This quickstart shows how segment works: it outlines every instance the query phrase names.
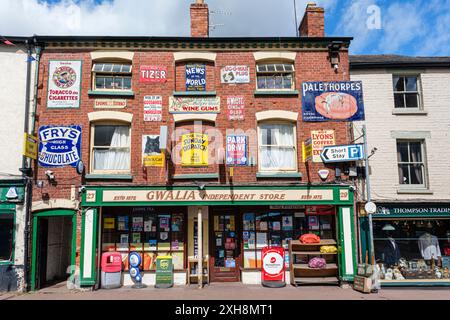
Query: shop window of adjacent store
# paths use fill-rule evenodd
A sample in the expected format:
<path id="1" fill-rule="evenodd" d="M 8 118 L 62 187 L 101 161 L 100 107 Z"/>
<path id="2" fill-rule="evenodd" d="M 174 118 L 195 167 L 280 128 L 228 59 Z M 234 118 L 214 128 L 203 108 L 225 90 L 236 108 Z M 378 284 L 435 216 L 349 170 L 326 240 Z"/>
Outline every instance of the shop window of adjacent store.
<path id="1" fill-rule="evenodd" d="M 290 123 L 260 123 L 258 128 L 259 130 L 259 171 L 264 172 L 282 172 L 284 171 L 297 172 L 297 166 L 296 133 L 294 124 Z"/>
<path id="2" fill-rule="evenodd" d="M 6 213 L 0 212 L 0 263 L 5 262 L 10 262 L 13 260 L 14 244 L 14 214 L 10 213 Z"/>
<path id="3" fill-rule="evenodd" d="M 159 256 L 171 255 L 173 259 L 174 270 L 180 270 L 185 269 L 185 255 L 186 243 L 185 220 L 185 213 L 181 210 L 174 209 L 170 211 L 158 211 L 153 208 L 146 207 L 140 208 L 109 210 L 105 209 L 106 212 L 103 217 L 102 232 L 102 252 L 115 251 L 121 252 L 125 270 L 129 270 L 128 261 L 128 256 L 130 252 L 135 251 L 141 254 L 142 262 L 141 267 L 143 271 L 156 270 L 156 257 Z"/>
<path id="4" fill-rule="evenodd" d="M 261 249 L 269 245 L 281 246 L 285 249 L 286 255 L 286 266 L 289 267 L 289 258 L 288 251 L 289 241 L 298 239 L 302 234 L 312 233 L 321 237 L 321 239 L 335 239 L 336 235 L 335 228 L 335 208 L 331 206 L 327 206 L 326 210 L 319 213 L 317 209 L 324 210 L 316 206 L 312 206 L 305 209 L 293 210 L 268 210 L 261 209 L 243 213 L 243 234 L 244 268 L 261 268 Z M 308 256 L 302 256 L 298 259 L 307 259 L 304 261 L 295 261 L 295 263 L 307 263 Z"/>
<path id="5" fill-rule="evenodd" d="M 406 108 L 411 109 L 421 109 L 420 86 L 419 76 L 405 76 L 393 75 L 393 84 L 394 96 L 395 108 L 404 109 Z"/>
<path id="6" fill-rule="evenodd" d="M 92 73 L 93 77 L 93 90 L 103 91 L 107 90 L 114 91 L 131 91 L 132 77 L 131 73 L 132 71 L 132 67 L 130 63 L 117 63 L 97 62 L 93 64 Z"/>
<path id="7" fill-rule="evenodd" d="M 405 186 L 417 186 L 426 188 L 427 185 L 426 180 L 426 167 L 424 147 L 424 140 L 397 140 L 397 153 L 399 176 L 399 184 Z"/>
<path id="8" fill-rule="evenodd" d="M 92 126 L 92 137 L 93 137 L 91 145 L 91 173 L 130 173 L 130 125 L 124 125 L 96 124 Z"/>
<path id="9" fill-rule="evenodd" d="M 262 63 L 257 65 L 256 72 L 257 70 L 257 90 L 294 90 L 295 86 L 294 81 L 294 73 L 295 71 L 293 63 Z"/>
<path id="10" fill-rule="evenodd" d="M 374 219 L 373 224 L 375 255 L 376 260 L 381 272 L 381 279 L 385 281 L 406 281 L 410 280 L 415 281 L 445 280 L 450 281 L 449 268 L 450 270 L 450 220 L 437 218 L 429 219 L 414 219 L 400 220 L 390 219 L 388 220 Z"/>

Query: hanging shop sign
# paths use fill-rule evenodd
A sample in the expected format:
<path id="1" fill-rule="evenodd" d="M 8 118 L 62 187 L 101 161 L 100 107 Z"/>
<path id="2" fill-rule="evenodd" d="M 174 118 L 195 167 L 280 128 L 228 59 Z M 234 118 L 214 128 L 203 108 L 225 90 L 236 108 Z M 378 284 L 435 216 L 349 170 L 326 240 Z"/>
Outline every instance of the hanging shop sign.
<path id="1" fill-rule="evenodd" d="M 48 108 L 79 108 L 80 104 L 81 65 L 81 61 L 50 61 L 49 66 L 49 77 L 48 84 L 47 105 Z"/>
<path id="2" fill-rule="evenodd" d="M 169 112 L 172 113 L 220 113 L 220 97 L 191 98 L 182 98 L 170 97 L 169 102 Z"/>
<path id="3" fill-rule="evenodd" d="M 42 126 L 39 130 L 39 151 L 38 162 L 41 167 L 60 167 L 69 166 L 76 167 L 78 162 L 81 158 L 81 126 L 77 125 L 70 126 Z"/>
<path id="4" fill-rule="evenodd" d="M 262 284 L 266 286 L 273 286 L 274 282 L 279 283 L 279 287 L 285 285 L 285 256 L 284 258 L 285 253 L 283 247 L 269 247 L 271 246 L 262 248 Z"/>
<path id="5" fill-rule="evenodd" d="M 357 161 L 364 159 L 364 145 L 360 144 L 354 145 L 330 146 L 324 147 L 320 155 L 324 163 L 345 162 Z"/>
<path id="6" fill-rule="evenodd" d="M 304 162 L 310 161 L 312 158 L 312 142 L 311 138 L 308 138 L 306 141 L 302 142 L 302 157 Z"/>
<path id="7" fill-rule="evenodd" d="M 308 122 L 339 121 L 356 121 L 365 119 L 364 110 L 362 81 L 349 81 L 347 82 L 308 82 L 302 83 L 302 113 L 303 121 Z"/>
<path id="8" fill-rule="evenodd" d="M 156 273 L 155 286 L 157 288 L 169 288 L 173 286 L 174 278 L 173 269 L 173 265 L 172 256 L 156 256 L 156 268 L 155 275 Z"/>
<path id="9" fill-rule="evenodd" d="M 248 66 L 242 65 L 238 65 L 240 66 L 226 66 L 221 69 L 221 83 L 230 84 L 249 83 L 250 81 L 250 70 Z"/>
<path id="10" fill-rule="evenodd" d="M 38 144 L 39 142 L 38 137 L 25 133 L 24 132 L 24 136 L 23 155 L 25 156 L 36 160 L 38 155 Z"/>
<path id="11" fill-rule="evenodd" d="M 159 147 L 159 139 L 160 139 L 159 135 L 142 135 L 142 153 L 143 165 L 146 167 L 164 167 L 164 155 L 161 151 Z"/>
<path id="12" fill-rule="evenodd" d="M 233 166 L 247 165 L 247 136 L 243 135 L 226 135 L 226 164 Z"/>
<path id="13" fill-rule="evenodd" d="M 163 83 L 167 82 L 167 76 L 168 72 L 166 67 L 156 66 L 152 66 L 144 65 L 140 67 L 140 75 L 139 82 L 142 83 Z"/>
<path id="14" fill-rule="evenodd" d="M 144 96 L 144 121 L 162 121 L 162 96 Z"/>
<path id="15" fill-rule="evenodd" d="M 244 120 L 244 112 L 245 108 L 244 97 L 242 96 L 229 96 L 231 97 L 227 97 L 227 110 L 228 120 L 232 121 L 235 120 Z"/>
<path id="16" fill-rule="evenodd" d="M 315 131 L 311 131 L 312 149 L 312 161 L 315 162 L 322 162 L 320 155 L 322 151 L 325 146 L 334 146 L 335 144 L 335 131 L 333 130 L 313 130 Z"/>
<path id="17" fill-rule="evenodd" d="M 208 166 L 208 135 L 199 133 L 190 133 L 188 134 L 182 135 L 181 161 L 181 166 Z"/>
<path id="18" fill-rule="evenodd" d="M 206 65 L 204 64 L 187 64 L 185 69 L 186 75 L 186 91 L 205 91 L 206 89 Z"/>
<path id="19" fill-rule="evenodd" d="M 450 206 L 444 206 L 433 204 L 414 204 L 410 205 L 406 204 L 377 204 L 376 212 L 373 215 L 374 219 L 376 217 L 380 218 L 387 217 L 423 217 L 425 220 L 429 215 L 429 217 L 450 216 Z"/>
<path id="20" fill-rule="evenodd" d="M 127 104 L 126 99 L 95 99 L 94 102 L 94 108 L 125 108 Z"/>

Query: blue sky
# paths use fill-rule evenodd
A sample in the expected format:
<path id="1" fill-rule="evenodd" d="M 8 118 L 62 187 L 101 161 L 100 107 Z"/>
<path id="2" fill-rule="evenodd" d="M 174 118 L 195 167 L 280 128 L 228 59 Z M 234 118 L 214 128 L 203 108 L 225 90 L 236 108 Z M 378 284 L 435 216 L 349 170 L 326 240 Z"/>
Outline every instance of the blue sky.
<path id="1" fill-rule="evenodd" d="M 189 5 L 195 0 L 6 0 L 2 0 L 2 10 L 0 14 L 0 34 L 5 35 L 124 35 L 189 36 Z M 450 56 L 450 0 L 316 0 L 315 2 L 326 8 L 326 35 L 331 36 L 351 36 L 355 38 L 352 44 L 351 54 L 395 54 L 429 56 Z M 210 20 L 212 25 L 211 36 L 217 37 L 232 36 L 296 36 L 296 29 L 294 19 L 294 0 L 206 0 L 212 13 Z M 301 20 L 307 0 L 296 0 L 298 21 Z"/>

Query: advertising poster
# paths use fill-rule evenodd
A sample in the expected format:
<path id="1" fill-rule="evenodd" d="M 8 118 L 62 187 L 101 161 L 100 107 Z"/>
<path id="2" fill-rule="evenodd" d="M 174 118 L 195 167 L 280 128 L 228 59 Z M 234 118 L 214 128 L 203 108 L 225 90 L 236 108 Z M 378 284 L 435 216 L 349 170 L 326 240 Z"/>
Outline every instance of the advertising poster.
<path id="1" fill-rule="evenodd" d="M 242 65 L 238 65 L 240 66 L 226 66 L 221 69 L 221 83 L 230 84 L 249 83 L 250 81 L 250 70 L 248 66 Z"/>
<path id="2" fill-rule="evenodd" d="M 49 61 L 49 78 L 48 83 L 47 106 L 49 108 L 79 108 L 80 104 L 81 67 L 82 61 Z"/>
<path id="3" fill-rule="evenodd" d="M 143 217 L 132 217 L 132 231 L 143 231 Z"/>
<path id="4" fill-rule="evenodd" d="M 121 231 L 127 231 L 129 230 L 128 225 L 128 216 L 119 216 L 118 219 L 118 230 Z"/>
<path id="5" fill-rule="evenodd" d="M 142 83 L 163 83 L 167 82 L 167 69 L 166 67 L 156 66 L 148 66 L 144 65 L 140 67 L 140 75 L 139 82 Z"/>
<path id="6" fill-rule="evenodd" d="M 311 131 L 312 151 L 312 161 L 315 162 L 322 162 L 320 155 L 322 151 L 325 146 L 334 146 L 335 144 L 335 131 L 333 130 L 313 130 L 315 131 Z"/>
<path id="7" fill-rule="evenodd" d="M 283 247 L 266 247 L 262 249 L 262 282 L 271 281 L 285 281 L 285 264 L 284 257 L 285 255 Z"/>
<path id="8" fill-rule="evenodd" d="M 227 97 L 227 110 L 228 120 L 233 121 L 233 120 L 240 121 L 244 120 L 244 112 L 245 108 L 244 97 L 242 96 L 229 96 L 231 97 Z"/>
<path id="9" fill-rule="evenodd" d="M 173 267 L 174 269 L 173 263 L 172 256 L 157 256 L 156 261 L 156 272 L 155 287 L 160 288 L 165 288 L 172 287 L 173 285 Z"/>
<path id="10" fill-rule="evenodd" d="M 204 64 L 187 64 L 185 69 L 186 73 L 186 91 L 205 91 L 206 89 L 206 65 Z"/>
<path id="11" fill-rule="evenodd" d="M 365 120 L 363 97 L 362 81 L 349 81 L 347 82 L 306 82 L 302 83 L 302 116 L 304 122 L 346 121 L 354 121 Z"/>
<path id="12" fill-rule="evenodd" d="M 115 219 L 110 217 L 104 219 L 104 229 L 115 229 Z"/>
<path id="13" fill-rule="evenodd" d="M 144 121 L 162 121 L 162 96 L 144 96 Z"/>
<path id="14" fill-rule="evenodd" d="M 143 135 L 142 140 L 142 151 L 143 165 L 146 167 L 164 167 L 164 154 L 160 151 L 159 146 L 159 135 Z"/>
<path id="15" fill-rule="evenodd" d="M 38 162 L 41 167 L 60 167 L 69 166 L 76 167 L 81 157 L 81 134 L 82 136 L 81 126 L 77 125 L 71 126 L 43 126 L 39 128 L 39 150 Z"/>
<path id="16" fill-rule="evenodd" d="M 226 135 L 226 165 L 233 165 L 237 166 L 242 165 L 247 165 L 247 136 L 243 135 Z"/>
<path id="17" fill-rule="evenodd" d="M 220 97 L 215 97 L 193 98 L 183 98 L 169 97 L 169 113 L 220 113 Z"/>
<path id="18" fill-rule="evenodd" d="M 181 158 L 182 166 L 208 166 L 208 135 L 199 133 L 192 133 L 188 134 L 182 135 L 182 141 Z"/>

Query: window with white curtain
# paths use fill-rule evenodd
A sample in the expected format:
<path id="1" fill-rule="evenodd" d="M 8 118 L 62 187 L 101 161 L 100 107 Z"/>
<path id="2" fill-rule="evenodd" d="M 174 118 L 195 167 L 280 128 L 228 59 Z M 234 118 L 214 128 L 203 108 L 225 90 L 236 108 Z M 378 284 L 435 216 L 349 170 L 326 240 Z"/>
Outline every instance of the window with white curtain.
<path id="1" fill-rule="evenodd" d="M 426 163 L 424 157 L 424 140 L 397 140 L 397 152 L 399 175 L 399 185 L 405 185 L 425 187 L 427 186 L 426 179 Z"/>
<path id="2" fill-rule="evenodd" d="M 111 171 L 118 172 L 130 172 L 130 125 L 93 125 L 93 144 L 91 148 L 92 162 L 91 167 L 93 172 Z"/>
<path id="3" fill-rule="evenodd" d="M 288 123 L 259 123 L 259 171 L 297 171 L 297 157 L 296 146 L 295 129 L 294 124 Z"/>

